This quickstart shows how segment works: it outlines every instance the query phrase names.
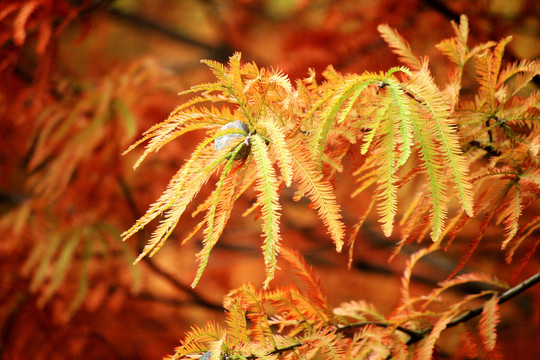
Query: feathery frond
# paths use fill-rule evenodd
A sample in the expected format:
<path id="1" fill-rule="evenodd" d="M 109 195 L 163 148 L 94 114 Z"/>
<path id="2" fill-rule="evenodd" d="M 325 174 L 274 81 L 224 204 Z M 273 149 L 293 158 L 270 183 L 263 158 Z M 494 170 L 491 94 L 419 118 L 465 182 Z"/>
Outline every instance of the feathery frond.
<path id="1" fill-rule="evenodd" d="M 385 24 L 381 24 L 377 28 L 382 37 L 398 56 L 401 61 L 412 69 L 418 71 L 422 68 L 422 64 L 417 55 L 413 52 L 408 43 L 399 33 Z"/>
<path id="2" fill-rule="evenodd" d="M 251 139 L 253 154 L 257 167 L 256 178 L 257 176 L 256 189 L 258 193 L 257 200 L 261 208 L 262 218 L 264 223 L 263 230 L 264 238 L 263 250 L 267 276 L 265 282 L 266 288 L 274 276 L 277 265 L 276 257 L 279 251 L 281 238 L 279 230 L 280 211 L 281 207 L 279 203 L 276 174 L 271 161 L 268 156 L 268 151 L 263 139 L 259 134 L 254 134 Z"/>
<path id="3" fill-rule="evenodd" d="M 340 252 L 343 246 L 344 228 L 339 211 L 339 205 L 337 205 L 331 185 L 327 182 L 323 180 L 321 175 L 316 169 L 313 163 L 309 157 L 309 151 L 301 142 L 295 142 L 290 148 L 292 157 L 293 173 L 293 179 L 299 182 L 300 186 L 311 200 L 318 213 L 328 230 L 334 242 L 337 251 Z"/>

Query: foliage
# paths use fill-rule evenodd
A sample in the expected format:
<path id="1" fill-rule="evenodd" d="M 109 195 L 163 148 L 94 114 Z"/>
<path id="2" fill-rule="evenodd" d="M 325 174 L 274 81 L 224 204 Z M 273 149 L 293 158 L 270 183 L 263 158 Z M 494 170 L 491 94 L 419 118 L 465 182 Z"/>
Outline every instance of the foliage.
<path id="1" fill-rule="evenodd" d="M 149 140 L 136 168 L 145 157 L 181 135 L 204 128 L 206 137 L 174 176 L 160 199 L 122 236 L 127 239 L 158 216 L 164 215 L 138 260 L 159 250 L 203 185 L 211 180 L 216 187 L 192 214 L 206 213 L 189 238 L 204 226 L 202 250 L 198 253 L 199 270 L 191 286 L 197 285 L 208 262 L 210 253 L 222 234 L 239 197 L 253 188 L 257 198 L 248 212 L 258 211 L 262 219 L 263 253 L 267 271 L 263 291 L 248 283 L 228 294 L 224 302 L 227 316 L 226 329 L 214 324 L 192 330 L 172 358 L 203 354 L 210 358 L 406 358 L 413 352 L 418 359 L 430 359 L 441 334 L 475 300 L 486 298 L 479 327 L 482 347 L 489 353 L 496 351 L 496 326 L 499 320 L 497 291 L 489 290 L 469 295 L 452 304 L 440 296 L 450 287 L 471 282 L 482 282 L 499 287 L 507 285 L 481 274 L 457 275 L 481 241 L 490 222 L 502 223 L 506 232 L 500 248 L 510 248 L 507 258 L 510 262 L 514 252 L 525 240 L 536 244 L 531 234 L 537 223 L 536 217 L 520 225 L 520 213 L 538 199 L 540 192 L 538 152 L 539 135 L 539 93 L 535 91 L 522 95 L 527 84 L 540 72 L 540 65 L 534 61 L 521 61 L 502 67 L 502 54 L 509 38 L 468 48 L 468 19 L 463 16 L 459 24 L 453 24 L 455 37 L 441 41 L 438 47 L 454 65 L 446 86 L 437 85 L 430 72 L 428 57 L 419 58 L 397 32 L 383 24 L 378 29 L 406 66 L 392 68 L 386 72 L 342 75 L 330 67 L 324 72 L 321 84 L 313 71 L 294 85 L 281 72 L 241 63 L 239 52 L 231 57 L 227 66 L 211 61 L 205 61 L 218 81 L 192 87 L 187 93 L 199 94 L 174 110 L 167 120 L 151 128 L 128 151 Z M 421 241 L 429 231 L 432 244 L 412 255 L 403 275 L 401 303 L 389 317 L 362 302 L 350 302 L 332 310 L 319 282 L 297 253 L 281 247 L 280 223 L 281 215 L 280 194 L 294 184 L 294 201 L 307 195 L 339 252 L 343 248 L 345 231 L 334 191 L 336 176 L 348 166 L 359 181 L 353 196 L 375 185 L 375 198 L 383 234 L 391 236 L 398 207 L 398 191 L 412 182 L 417 195 L 399 221 L 403 236 L 395 251 L 414 240 Z M 481 228 L 447 281 L 441 283 L 427 297 L 412 297 L 408 289 L 413 266 L 425 255 L 449 246 L 464 226 L 475 218 L 481 218 Z M 280 251 L 308 285 L 306 293 L 293 286 L 269 290 Z M 468 60 L 475 60 L 476 95 L 470 100 L 462 98 L 460 91 Z M 216 151 L 214 140 L 233 135 L 234 141 Z M 452 207 L 453 218 L 447 223 L 450 201 L 455 197 L 461 205 Z M 242 121 L 250 132 L 224 125 Z M 461 326 L 463 340 L 473 344 L 467 329 Z M 238 160 L 237 154 L 247 148 L 250 154 Z M 354 153 L 358 160 L 352 164 L 344 162 Z M 532 245 L 526 259 L 536 250 Z M 486 179 L 497 178 L 495 185 Z"/>

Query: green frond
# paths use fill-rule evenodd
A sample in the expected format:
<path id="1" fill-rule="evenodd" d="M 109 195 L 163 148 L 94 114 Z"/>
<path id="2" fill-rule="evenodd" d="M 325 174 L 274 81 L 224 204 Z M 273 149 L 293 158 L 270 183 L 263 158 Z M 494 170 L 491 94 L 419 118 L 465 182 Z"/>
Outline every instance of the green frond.
<path id="1" fill-rule="evenodd" d="M 321 123 L 314 130 L 313 145 L 316 150 L 316 157 L 320 162 L 328 134 L 333 125 L 339 112 L 338 123 L 344 121 L 351 110 L 356 100 L 368 85 L 379 83 L 380 76 L 367 72 L 360 76 L 356 75 L 352 75 L 346 79 L 328 99 L 323 97 L 324 102 L 329 101 L 329 106 L 320 114 Z M 344 107 L 345 102 L 348 101 L 347 105 Z"/>
<path id="2" fill-rule="evenodd" d="M 268 150 L 264 140 L 260 135 L 255 134 L 251 136 L 252 151 L 256 166 L 256 178 L 257 202 L 260 203 L 263 222 L 263 232 L 265 239 L 262 247 L 266 266 L 266 273 L 267 275 L 264 286 L 267 287 L 272 279 L 277 266 L 277 261 L 276 257 L 279 251 L 281 238 L 279 228 L 280 213 L 281 207 L 279 203 L 279 198 L 275 171 L 272 165 L 272 161 L 268 155 Z"/>
<path id="3" fill-rule="evenodd" d="M 411 153 L 411 150 L 414 143 L 413 132 L 412 112 L 410 100 L 405 94 L 399 83 L 390 77 L 387 81 L 388 85 L 387 84 L 388 93 L 392 103 L 396 106 L 389 113 L 394 121 L 397 121 L 400 132 L 399 141 L 401 143 L 400 150 L 401 154 L 397 162 L 397 167 L 400 167 L 405 164 Z"/>
<path id="4" fill-rule="evenodd" d="M 399 57 L 402 62 L 409 66 L 414 70 L 419 70 L 423 67 L 418 57 L 411 49 L 407 41 L 395 30 L 391 28 L 386 24 L 382 24 L 377 27 L 377 29 L 381 35 L 381 36 Z"/>
<path id="5" fill-rule="evenodd" d="M 425 134 L 440 143 L 440 145 L 434 144 L 432 139 L 431 144 L 419 144 L 424 150 L 424 156 L 436 156 L 435 153 L 442 157 L 443 164 L 450 169 L 451 178 L 456 188 L 457 195 L 468 215 L 472 216 L 473 212 L 472 205 L 472 187 L 469 181 L 467 164 L 462 154 L 459 144 L 459 140 L 456 134 L 455 125 L 451 120 L 450 113 L 430 75 L 426 65 L 421 72 L 415 73 L 412 83 L 406 87 L 422 102 L 422 108 L 431 116 L 429 128 L 426 129 L 430 132 Z M 441 182 L 445 181 L 445 177 L 441 175 L 439 170 L 432 174 Z M 424 129 L 418 129 L 417 135 Z"/>
<path id="6" fill-rule="evenodd" d="M 293 160 L 293 179 L 299 182 L 300 187 L 307 195 L 311 199 L 312 203 L 317 210 L 320 217 L 327 228 L 334 242 L 338 252 L 342 251 L 344 232 L 344 226 L 341 221 L 340 208 L 335 199 L 335 195 L 330 184 L 322 179 L 322 174 L 316 168 L 317 165 L 311 160 L 309 151 L 301 142 L 291 143 L 290 147 Z"/>
<path id="7" fill-rule="evenodd" d="M 431 238 L 435 240 L 439 239 L 443 231 L 445 221 L 447 214 L 448 190 L 445 177 L 445 169 L 437 153 L 437 149 L 439 145 L 435 139 L 429 133 L 429 128 L 434 125 L 425 120 L 420 118 L 413 122 L 416 138 L 418 139 L 420 158 L 422 161 L 422 165 L 428 178 L 426 184 L 431 204 L 430 214 L 431 226 Z"/>
<path id="8" fill-rule="evenodd" d="M 369 125 L 369 129 L 367 133 L 362 137 L 363 143 L 360 150 L 362 155 L 365 155 L 371 145 L 374 138 L 377 133 L 380 133 L 380 127 L 381 121 L 386 122 L 390 121 L 386 116 L 388 103 L 387 102 L 388 98 L 384 98 L 381 104 L 378 104 L 374 113 L 374 117 Z"/>
<path id="9" fill-rule="evenodd" d="M 286 142 L 282 127 L 277 124 L 272 118 L 267 118 L 260 123 L 266 130 L 266 134 L 270 140 L 271 148 L 272 152 L 275 154 L 278 161 L 279 167 L 285 183 L 288 188 L 291 184 L 292 178 L 292 158 Z"/>

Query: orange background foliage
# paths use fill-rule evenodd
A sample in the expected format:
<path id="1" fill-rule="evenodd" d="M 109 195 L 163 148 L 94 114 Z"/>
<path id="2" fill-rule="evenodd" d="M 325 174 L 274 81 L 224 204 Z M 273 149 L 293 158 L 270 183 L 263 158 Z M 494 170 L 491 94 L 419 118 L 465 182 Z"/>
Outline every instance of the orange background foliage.
<path id="1" fill-rule="evenodd" d="M 134 267 L 130 264 L 149 236 L 148 231 L 122 245 L 118 234 L 128 228 L 162 192 L 170 176 L 189 155 L 199 138 L 172 142 L 135 171 L 130 168 L 139 153 L 121 154 L 145 129 L 164 119 L 182 100 L 175 93 L 213 78 L 200 59 L 224 61 L 235 51 L 241 51 L 243 60 L 282 69 L 293 79 L 306 76 L 310 67 L 319 73 L 330 64 L 343 73 L 386 70 L 398 61 L 378 35 L 377 24 L 386 23 L 400 32 L 418 54 L 430 56 L 434 77 L 445 80 L 447 64 L 433 46 L 451 35 L 450 21 L 465 13 L 470 19 L 472 44 L 514 36 L 506 54 L 507 61 L 540 56 L 540 6 L 537 1 L 391 0 L 376 1 L 268 0 L 200 0 L 178 1 L 156 0 L 80 1 L 26 0 L 0 3 L 0 209 L 0 357 L 15 359 L 151 359 L 168 355 L 191 324 L 201 325 L 210 319 L 224 320 L 220 302 L 228 291 L 247 281 L 260 285 L 265 280 L 258 223 L 251 218 L 232 217 L 199 285 L 194 291 L 189 288 L 196 270 L 194 255 L 201 246 L 196 240 L 182 247 L 179 243 L 196 223 L 186 217 L 160 252 Z M 419 245 L 408 245 L 391 263 L 387 261 L 399 237 L 397 230 L 392 238 L 383 237 L 375 215 L 368 217 L 358 237 L 352 270 L 347 270 L 347 254 L 337 254 L 318 218 L 301 204 L 284 199 L 282 233 L 285 245 L 299 249 L 321 277 L 333 304 L 361 298 L 390 313 L 399 297 L 399 278 L 407 258 Z M 502 306 L 498 345 L 505 358 L 536 359 L 540 324 L 540 290 L 536 287 Z M 472 223 L 447 253 L 429 256 L 415 270 L 412 283 L 419 294 L 450 274 L 477 228 Z M 519 253 L 514 264 L 508 266 L 500 249 L 502 227 L 492 227 L 467 266 L 467 270 L 488 272 L 507 280 L 519 264 Z M 351 226 L 368 205 L 360 198 L 349 199 L 351 177 L 343 173 L 336 189 L 346 224 Z M 465 353 L 450 329 L 441 342 L 441 355 L 461 359 Z M 62 261 L 62 247 L 72 242 L 74 249 L 63 273 L 54 271 Z M 540 262 L 536 253 L 515 282 L 539 271 Z M 283 263 L 272 285 L 292 282 L 291 271 Z M 540 209 L 537 204 L 526 209 L 533 214 Z M 402 194 L 401 203 L 406 203 L 408 194 Z M 247 208 L 251 199 L 242 199 Z"/>

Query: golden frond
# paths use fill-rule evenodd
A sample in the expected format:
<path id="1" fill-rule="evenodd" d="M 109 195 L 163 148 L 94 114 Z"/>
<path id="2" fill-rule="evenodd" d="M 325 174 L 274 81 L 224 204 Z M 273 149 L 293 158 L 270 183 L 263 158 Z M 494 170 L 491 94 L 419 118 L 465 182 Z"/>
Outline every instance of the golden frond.
<path id="1" fill-rule="evenodd" d="M 178 359 L 186 355 L 196 354 L 206 352 L 211 344 L 216 341 L 219 341 L 225 335 L 225 330 L 221 328 L 221 326 L 213 322 L 208 322 L 203 328 L 195 325 L 186 334 L 180 346 L 175 349 L 175 354 L 173 359 Z"/>
<path id="2" fill-rule="evenodd" d="M 401 61 L 408 66 L 409 66 L 414 70 L 418 71 L 423 67 L 417 55 L 413 52 L 408 43 L 397 31 L 391 28 L 385 24 L 380 24 L 377 28 L 382 37 L 398 56 Z"/>
<path id="3" fill-rule="evenodd" d="M 344 232 L 344 226 L 341 220 L 340 209 L 336 202 L 334 193 L 331 185 L 322 179 L 322 174 L 316 170 L 316 165 L 312 161 L 310 157 L 310 151 L 299 141 L 295 143 L 291 143 L 290 149 L 293 160 L 293 179 L 299 182 L 300 187 L 307 195 L 311 200 L 319 215 L 329 232 L 338 251 L 342 251 Z"/>
<path id="4" fill-rule="evenodd" d="M 257 134 L 251 135 L 251 141 L 254 160 L 257 166 L 256 173 L 256 179 L 257 201 L 261 208 L 263 223 L 264 243 L 262 247 L 266 266 L 266 274 L 265 287 L 267 287 L 274 276 L 277 265 L 276 257 L 279 251 L 281 238 L 279 228 L 281 205 L 280 207 L 277 185 L 277 180 L 274 168 L 268 154 L 268 149 L 262 137 Z"/>

